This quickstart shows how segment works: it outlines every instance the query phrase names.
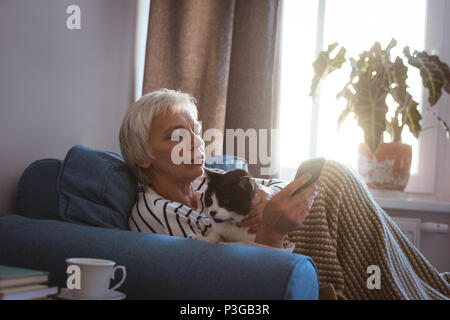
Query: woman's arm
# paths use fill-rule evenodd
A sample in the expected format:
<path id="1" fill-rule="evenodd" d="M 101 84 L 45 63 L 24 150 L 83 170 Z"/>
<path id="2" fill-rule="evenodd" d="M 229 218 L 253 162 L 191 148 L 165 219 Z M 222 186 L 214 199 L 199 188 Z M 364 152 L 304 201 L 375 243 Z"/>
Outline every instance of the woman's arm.
<path id="1" fill-rule="evenodd" d="M 249 233 L 256 233 L 259 227 L 263 210 L 265 205 L 270 199 L 274 195 L 282 190 L 290 182 L 277 179 L 273 179 L 251 178 L 256 184 L 258 188 L 254 197 L 252 200 L 252 209 L 246 218 L 236 225 L 243 227 L 249 227 Z"/>
<path id="2" fill-rule="evenodd" d="M 300 177 L 289 184 L 275 194 L 265 186 L 260 188 L 252 201 L 252 208 L 247 218 L 246 218 L 237 225 L 243 227 L 249 227 L 249 233 L 256 233 L 256 237 L 255 242 L 277 248 L 282 248 L 284 240 L 288 233 L 296 228 L 302 221 L 311 208 L 314 198 L 317 194 L 317 184 L 313 184 L 302 192 L 292 197 L 289 196 L 296 188 L 306 182 L 308 178 Z M 268 186 L 272 183 L 266 183 Z"/>
<path id="3" fill-rule="evenodd" d="M 281 248 L 283 244 L 284 239 L 289 232 L 293 231 L 301 224 L 311 208 L 314 199 L 318 192 L 317 187 L 317 182 L 312 184 L 300 192 L 292 196 L 291 195 L 297 188 L 308 181 L 308 178 L 301 176 L 290 183 L 284 188 L 270 199 L 264 207 L 261 217 L 261 222 L 257 232 L 255 242 L 270 246 Z"/>

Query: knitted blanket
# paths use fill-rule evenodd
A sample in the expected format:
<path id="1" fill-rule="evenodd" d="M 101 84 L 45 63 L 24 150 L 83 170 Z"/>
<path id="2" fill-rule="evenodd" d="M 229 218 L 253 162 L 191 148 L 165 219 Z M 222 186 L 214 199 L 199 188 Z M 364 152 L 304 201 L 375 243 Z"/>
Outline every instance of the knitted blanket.
<path id="1" fill-rule="evenodd" d="M 309 256 L 313 259 L 318 270 L 321 287 L 332 285 L 337 293 L 349 299 L 450 299 L 450 273 L 439 273 L 407 238 L 395 223 L 375 201 L 367 188 L 353 169 L 339 162 L 327 160 L 324 166 L 318 182 L 320 189 L 310 212 L 300 227 L 289 234 L 287 240 L 294 243 L 296 247 L 293 252 Z"/>

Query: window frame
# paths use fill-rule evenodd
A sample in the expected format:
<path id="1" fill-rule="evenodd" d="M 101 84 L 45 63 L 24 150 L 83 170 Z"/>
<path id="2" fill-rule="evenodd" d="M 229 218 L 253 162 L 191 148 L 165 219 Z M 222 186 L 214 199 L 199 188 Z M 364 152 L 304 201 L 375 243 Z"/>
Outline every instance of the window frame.
<path id="1" fill-rule="evenodd" d="M 418 146 L 419 168 L 417 174 L 411 175 L 407 186 L 404 192 L 411 193 L 436 195 L 439 190 L 436 190 L 438 161 L 439 132 L 443 128 L 432 128 L 421 132 L 418 141 Z M 445 28 L 446 6 L 448 5 L 445 0 L 427 0 L 426 5 L 425 50 L 429 52 L 438 54 L 444 60 L 448 60 L 441 54 L 444 54 L 446 45 L 444 36 Z M 436 126 L 437 122 L 431 113 L 425 110 L 422 114 L 423 118 L 422 123 L 422 128 L 426 128 Z M 432 109 L 439 111 L 443 108 L 446 98 L 444 95 Z M 426 89 L 422 89 L 422 105 L 425 109 L 428 106 Z"/>
<path id="2" fill-rule="evenodd" d="M 142 96 L 143 92 L 143 83 L 145 64 L 145 60 L 147 40 L 148 27 L 150 8 L 151 0 L 137 0 L 136 11 L 136 20 L 135 39 L 134 72 L 135 94 L 135 102 Z"/>
<path id="3" fill-rule="evenodd" d="M 439 165 L 438 152 L 438 146 L 443 140 L 440 134 L 441 128 L 431 128 L 421 132 L 418 139 L 418 172 L 410 176 L 405 192 L 409 194 L 419 194 L 430 199 L 436 199 L 439 192 L 444 193 L 438 189 L 438 185 L 443 185 L 443 183 L 438 181 L 437 169 Z M 424 49 L 429 52 L 436 52 L 445 61 L 450 60 L 449 57 L 442 56 L 446 51 L 449 56 L 449 44 L 445 42 L 445 35 L 446 17 L 450 19 L 450 6 L 446 0 L 426 0 L 425 36 Z M 317 156 L 318 129 L 320 100 L 313 101 L 311 119 L 310 144 L 309 156 L 313 157 Z M 324 28 L 325 20 L 326 0 L 318 0 L 317 26 L 316 43 L 316 57 L 321 50 L 324 50 Z M 436 118 L 428 111 L 423 112 L 422 128 L 437 126 Z M 437 104 L 433 108 L 433 110 L 441 110 L 449 101 L 448 97 L 442 97 Z M 426 110 L 427 102 L 427 92 L 423 87 L 421 104 Z M 288 171 L 292 168 L 280 168 L 280 171 Z M 445 171 L 450 172 L 449 167 Z M 439 167 L 444 167 L 443 163 Z"/>

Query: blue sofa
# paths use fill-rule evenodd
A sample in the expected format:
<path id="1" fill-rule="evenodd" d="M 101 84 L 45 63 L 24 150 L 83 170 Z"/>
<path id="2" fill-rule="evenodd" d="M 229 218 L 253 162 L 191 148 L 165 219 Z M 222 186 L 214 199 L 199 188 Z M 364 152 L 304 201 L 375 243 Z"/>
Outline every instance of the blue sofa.
<path id="1" fill-rule="evenodd" d="M 127 268 L 127 278 L 120 290 L 131 299 L 318 299 L 318 277 L 316 268 L 311 258 L 278 250 L 238 245 L 223 245 L 163 235 L 133 232 L 128 229 L 127 218 L 140 187 L 120 156 L 111 152 L 95 150 L 78 145 L 71 148 L 64 159 L 44 159 L 33 162 L 23 173 L 18 184 L 16 212 L 0 215 L 0 264 L 50 271 L 50 284 L 64 288 L 67 279 L 65 259 L 71 257 L 93 257 L 113 260 Z M 247 164 L 233 157 L 226 157 L 232 161 L 219 165 L 214 157 L 207 159 L 206 166 L 220 167 L 226 170 Z"/>

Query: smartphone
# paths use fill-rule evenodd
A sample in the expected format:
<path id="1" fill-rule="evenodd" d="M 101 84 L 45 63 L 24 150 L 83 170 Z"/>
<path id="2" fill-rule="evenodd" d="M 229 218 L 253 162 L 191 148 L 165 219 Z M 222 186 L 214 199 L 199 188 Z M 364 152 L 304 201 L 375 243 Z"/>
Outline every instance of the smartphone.
<path id="1" fill-rule="evenodd" d="M 302 162 L 297 171 L 295 178 L 297 178 L 303 175 L 308 172 L 310 173 L 312 177 L 305 183 L 299 187 L 289 196 L 293 196 L 307 187 L 316 181 L 317 181 L 320 175 L 323 166 L 326 158 L 320 157 L 317 158 L 313 158 Z"/>

